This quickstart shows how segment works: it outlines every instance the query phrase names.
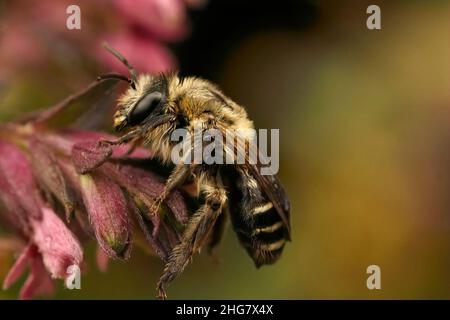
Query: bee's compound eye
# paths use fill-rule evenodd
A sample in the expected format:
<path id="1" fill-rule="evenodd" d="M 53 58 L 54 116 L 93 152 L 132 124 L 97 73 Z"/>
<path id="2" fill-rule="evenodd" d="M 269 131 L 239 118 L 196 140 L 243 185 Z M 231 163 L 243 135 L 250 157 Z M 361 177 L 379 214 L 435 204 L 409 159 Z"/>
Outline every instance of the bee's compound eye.
<path id="1" fill-rule="evenodd" d="M 148 94 L 141 99 L 136 105 L 132 111 L 130 112 L 128 121 L 130 125 L 135 125 L 139 124 L 149 116 L 153 110 L 158 107 L 161 103 L 163 97 L 162 93 L 156 91 Z"/>

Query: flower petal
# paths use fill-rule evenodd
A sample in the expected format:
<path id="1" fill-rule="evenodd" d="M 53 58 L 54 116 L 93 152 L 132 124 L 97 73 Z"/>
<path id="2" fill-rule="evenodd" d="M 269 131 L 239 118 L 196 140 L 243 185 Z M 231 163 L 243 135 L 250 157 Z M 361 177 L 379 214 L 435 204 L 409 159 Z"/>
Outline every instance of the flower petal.
<path id="1" fill-rule="evenodd" d="M 149 211 L 153 204 L 154 199 L 161 193 L 164 187 L 164 180 L 157 175 L 146 170 L 136 168 L 129 165 L 116 163 L 106 163 L 98 170 L 102 173 L 112 178 L 125 189 L 126 189 L 132 199 L 129 202 L 130 211 L 135 213 L 135 217 L 147 240 L 154 250 L 157 255 L 166 260 L 175 245 L 179 243 L 181 236 L 181 231 L 188 220 L 188 212 L 185 200 L 179 191 L 172 192 L 161 208 L 159 214 L 150 214 Z"/>
<path id="2" fill-rule="evenodd" d="M 130 165 L 126 165 L 115 163 L 105 163 L 100 169 L 104 174 L 110 177 L 134 195 L 144 194 L 152 199 L 154 199 L 160 195 L 164 189 L 164 182 L 163 178 L 149 171 L 134 167 Z M 189 218 L 188 211 L 185 200 L 180 192 L 176 190 L 169 195 L 166 201 L 166 204 L 179 222 L 183 224 L 187 223 Z"/>
<path id="3" fill-rule="evenodd" d="M 11 199 L 4 199 L 4 203 L 11 205 L 15 202 L 15 207 L 18 204 L 31 216 L 36 218 L 41 216 L 40 207 L 40 200 L 38 196 L 39 191 L 36 184 L 32 173 L 32 169 L 24 153 L 17 146 L 1 141 L 0 142 L 0 171 L 2 172 L 0 186 L 2 194 L 6 196 L 5 198 L 12 197 L 16 197 L 16 202 Z"/>
<path id="4" fill-rule="evenodd" d="M 41 257 L 36 246 L 30 243 L 25 247 L 6 277 L 3 284 L 3 289 L 5 290 L 11 287 L 22 275 L 27 267 L 30 266 L 30 272 L 25 282 L 22 287 L 18 297 L 23 300 L 30 299 L 39 294 L 52 294 L 54 290 L 54 285 L 46 270 Z"/>
<path id="5" fill-rule="evenodd" d="M 103 249 L 102 249 L 98 247 L 96 251 L 96 261 L 98 269 L 102 272 L 106 272 L 108 268 L 109 261 L 109 257 L 108 256 Z"/>
<path id="6" fill-rule="evenodd" d="M 5 278 L 3 284 L 3 289 L 6 290 L 10 288 L 20 277 L 24 273 L 27 266 L 27 264 L 31 256 L 32 246 L 33 245 L 29 245 L 24 248 Z"/>
<path id="7" fill-rule="evenodd" d="M 43 260 L 45 266 L 53 278 L 65 278 L 67 269 L 71 265 L 80 265 L 83 259 L 83 253 L 78 240 L 59 217 L 51 209 L 43 207 L 42 210 L 42 219 L 31 219 L 30 223 L 33 229 L 33 234 L 32 239 L 38 248 Z"/>
<path id="8" fill-rule="evenodd" d="M 30 265 L 30 273 L 27 278 L 21 289 L 19 295 L 19 299 L 24 300 L 32 299 L 34 297 L 41 294 L 48 295 L 52 295 L 55 290 L 54 284 L 47 271 L 44 265 L 41 257 L 37 251 L 36 246 L 31 246 Z"/>
<path id="9" fill-rule="evenodd" d="M 93 170 L 101 165 L 108 159 L 109 159 L 113 152 L 110 144 L 104 143 L 97 141 L 87 141 L 85 142 L 80 142 L 75 144 L 72 149 L 72 160 L 77 172 L 83 174 Z"/>
<path id="10" fill-rule="evenodd" d="M 57 161 L 51 149 L 37 139 L 33 139 L 30 142 L 31 157 L 35 175 L 39 182 L 59 200 L 65 209 L 67 221 L 70 221 L 70 218 L 73 213 L 75 206 L 75 201 L 71 191 L 68 186 Z"/>
<path id="11" fill-rule="evenodd" d="M 21 205 L 20 200 L 15 193 L 4 174 L 0 169 L 0 221 L 6 224 L 17 232 L 26 234 L 29 233 L 28 219 L 28 215 Z"/>
<path id="12" fill-rule="evenodd" d="M 80 228 L 85 234 L 91 238 L 95 238 L 95 234 L 89 220 L 86 209 L 84 203 L 81 189 L 80 184 L 79 175 L 76 171 L 70 159 L 63 158 L 59 158 L 58 161 L 62 171 L 67 178 L 74 192 L 76 199 L 76 208 L 74 214 L 77 223 Z"/>
<path id="13" fill-rule="evenodd" d="M 131 247 L 131 238 L 127 210 L 126 200 L 123 193 L 118 185 L 107 177 L 97 173 L 93 173 L 79 176 L 80 184 L 85 205 L 88 212 L 91 224 L 93 226 L 96 237 L 101 247 L 110 257 L 128 259 Z"/>

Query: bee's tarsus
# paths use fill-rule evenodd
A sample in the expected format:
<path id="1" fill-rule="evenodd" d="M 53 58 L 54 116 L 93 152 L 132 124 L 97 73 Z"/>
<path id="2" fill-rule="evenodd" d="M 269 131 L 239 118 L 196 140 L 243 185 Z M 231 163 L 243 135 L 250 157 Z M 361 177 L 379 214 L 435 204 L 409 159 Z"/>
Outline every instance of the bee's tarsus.
<path id="1" fill-rule="evenodd" d="M 163 196 L 159 196 L 154 202 L 152 206 L 149 210 L 150 214 L 157 215 L 164 200 L 164 198 Z"/>
<path id="2" fill-rule="evenodd" d="M 167 297 L 164 286 L 160 280 L 157 285 L 157 290 L 158 294 L 157 295 L 157 299 L 162 300 L 166 300 L 167 298 Z"/>

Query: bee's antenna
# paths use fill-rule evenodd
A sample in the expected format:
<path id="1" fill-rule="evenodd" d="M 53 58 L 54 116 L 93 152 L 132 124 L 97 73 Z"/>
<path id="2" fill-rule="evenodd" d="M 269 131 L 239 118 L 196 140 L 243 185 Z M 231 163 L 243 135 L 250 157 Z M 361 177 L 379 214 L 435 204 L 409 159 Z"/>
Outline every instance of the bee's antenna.
<path id="1" fill-rule="evenodd" d="M 116 73 L 109 73 L 98 76 L 97 79 L 98 81 L 106 79 L 117 79 L 125 81 L 130 84 L 130 85 L 134 90 L 136 89 L 135 84 L 131 79 L 124 75 Z"/>
<path id="2" fill-rule="evenodd" d="M 103 47 L 121 61 L 127 68 L 129 70 L 131 79 L 129 79 L 130 84 L 134 89 L 137 77 L 136 72 L 133 66 L 129 63 L 127 59 L 115 49 L 111 47 L 108 43 L 104 42 L 102 45 Z M 118 78 L 120 77 L 115 77 Z"/>

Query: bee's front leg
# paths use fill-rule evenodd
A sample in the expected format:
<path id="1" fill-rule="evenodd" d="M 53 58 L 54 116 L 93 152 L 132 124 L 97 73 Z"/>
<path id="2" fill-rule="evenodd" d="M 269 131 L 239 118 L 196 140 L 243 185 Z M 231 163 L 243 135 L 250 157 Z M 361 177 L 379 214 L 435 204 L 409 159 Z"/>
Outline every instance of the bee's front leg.
<path id="1" fill-rule="evenodd" d="M 218 182 L 205 179 L 199 183 L 202 187 L 202 191 L 205 195 L 205 202 L 190 219 L 184 233 L 180 243 L 174 247 L 165 266 L 164 271 L 157 285 L 158 297 L 162 299 L 166 299 L 165 289 L 165 285 L 175 279 L 184 269 L 191 260 L 194 253 L 200 250 L 206 239 L 208 239 L 212 229 L 221 213 L 227 199 L 226 192 L 223 186 L 216 183 Z"/>
<path id="2" fill-rule="evenodd" d="M 155 199 L 153 205 L 150 209 L 150 213 L 157 214 L 161 205 L 170 193 L 176 188 L 182 185 L 185 180 L 189 177 L 191 171 L 189 165 L 183 164 L 178 164 L 173 170 L 167 180 L 163 190 L 161 194 Z"/>

